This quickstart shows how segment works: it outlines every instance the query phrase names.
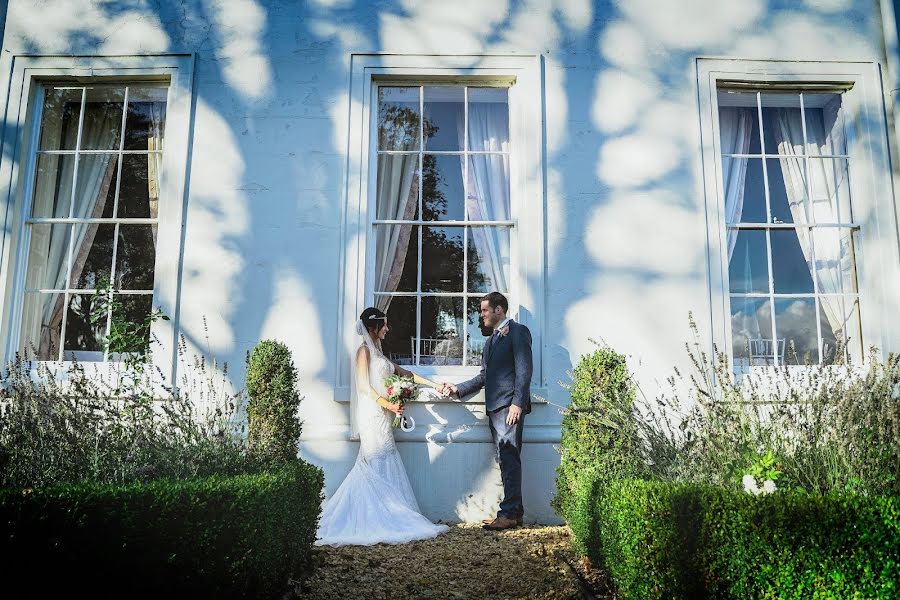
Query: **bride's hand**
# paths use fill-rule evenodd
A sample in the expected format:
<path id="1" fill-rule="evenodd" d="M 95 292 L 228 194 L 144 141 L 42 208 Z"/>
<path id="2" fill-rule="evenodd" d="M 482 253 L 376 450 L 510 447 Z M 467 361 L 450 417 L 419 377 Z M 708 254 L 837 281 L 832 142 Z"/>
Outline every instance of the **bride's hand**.
<path id="1" fill-rule="evenodd" d="M 405 408 L 404 406 L 393 403 L 389 405 L 388 410 L 394 412 L 398 415 L 402 416 L 404 412 Z"/>

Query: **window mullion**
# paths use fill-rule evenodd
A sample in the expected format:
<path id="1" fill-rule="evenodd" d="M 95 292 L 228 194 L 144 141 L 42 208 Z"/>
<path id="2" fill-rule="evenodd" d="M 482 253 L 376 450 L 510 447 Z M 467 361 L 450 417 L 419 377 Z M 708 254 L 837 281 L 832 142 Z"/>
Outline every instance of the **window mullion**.
<path id="1" fill-rule="evenodd" d="M 810 225 L 807 229 L 808 257 L 809 267 L 814 289 L 814 317 L 816 325 L 818 358 L 821 365 L 824 361 L 822 332 L 821 328 L 819 291 L 815 255 L 815 229 L 816 217 L 813 208 L 814 202 L 812 196 L 811 175 L 807 127 L 806 124 L 805 103 L 804 93 L 800 93 L 800 101 L 801 121 L 803 136 L 803 154 L 805 173 L 807 206 L 809 210 L 807 218 Z"/>
<path id="2" fill-rule="evenodd" d="M 766 159 L 762 158 L 762 168 L 764 184 L 764 194 L 766 207 L 767 223 L 765 231 L 768 272 L 768 285 L 770 308 L 770 315 L 772 342 L 773 364 L 778 367 L 780 363 L 776 322 L 776 311 L 774 291 L 774 281 L 771 236 L 771 230 L 772 218 L 768 177 Z M 765 157 L 766 147 L 765 149 L 764 128 L 762 114 L 761 92 L 757 92 L 757 113 L 759 128 L 761 154 Z"/>
<path id="3" fill-rule="evenodd" d="M 421 330 L 422 276 L 422 257 L 423 225 L 418 225 L 417 251 L 416 316 L 416 323 L 415 344 L 413 360 L 415 365 L 420 365 Z M 424 86 L 419 86 L 420 129 L 419 160 L 420 174 L 418 180 L 418 186 L 419 220 L 424 220 L 423 180 L 424 172 Z"/>
<path id="4" fill-rule="evenodd" d="M 467 358 L 468 350 L 467 303 L 468 280 L 467 282 L 468 266 L 468 243 L 469 227 L 463 226 L 463 263 L 462 268 L 463 272 L 462 323 L 462 365 L 468 364 Z M 463 205 L 464 211 L 463 220 L 468 221 L 468 156 L 467 152 L 469 147 L 468 134 L 468 86 L 464 86 L 464 139 L 462 161 L 463 159 Z"/>

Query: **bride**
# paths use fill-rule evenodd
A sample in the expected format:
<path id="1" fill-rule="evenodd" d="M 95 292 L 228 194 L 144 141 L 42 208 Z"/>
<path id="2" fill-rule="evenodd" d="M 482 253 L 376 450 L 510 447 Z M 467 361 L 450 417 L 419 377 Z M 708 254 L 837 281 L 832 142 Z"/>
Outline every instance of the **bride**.
<path id="1" fill-rule="evenodd" d="M 356 353 L 356 401 L 353 413 L 359 432 L 360 450 L 353 468 L 333 495 L 324 505 L 317 534 L 316 545 L 370 545 L 378 543 L 396 544 L 435 537 L 448 530 L 448 526 L 435 524 L 421 514 L 394 440 L 392 430 L 393 412 L 402 415 L 404 409 L 387 401 L 384 380 L 394 373 L 413 378 L 415 383 L 438 387 L 434 383 L 390 362 L 381 351 L 381 342 L 389 330 L 386 314 L 371 306 L 363 311 L 356 326 L 362 342 Z"/>

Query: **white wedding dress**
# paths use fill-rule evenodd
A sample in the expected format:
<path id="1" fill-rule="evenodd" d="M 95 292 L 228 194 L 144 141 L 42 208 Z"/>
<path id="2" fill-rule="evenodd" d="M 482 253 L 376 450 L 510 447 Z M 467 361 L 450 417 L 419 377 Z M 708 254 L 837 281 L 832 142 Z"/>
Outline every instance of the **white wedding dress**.
<path id="1" fill-rule="evenodd" d="M 323 508 L 317 535 L 316 545 L 371 545 L 379 543 L 396 544 L 435 537 L 449 529 L 446 525 L 435 524 L 421 514 L 393 436 L 392 424 L 394 413 L 381 407 L 364 384 L 369 383 L 381 396 L 387 396 L 383 381 L 394 372 L 394 365 L 384 357 L 380 350 L 370 342 L 364 345 L 369 348 L 369 366 L 368 383 L 361 377 L 355 410 L 359 432 L 360 444 L 359 454 L 351 471 Z"/>

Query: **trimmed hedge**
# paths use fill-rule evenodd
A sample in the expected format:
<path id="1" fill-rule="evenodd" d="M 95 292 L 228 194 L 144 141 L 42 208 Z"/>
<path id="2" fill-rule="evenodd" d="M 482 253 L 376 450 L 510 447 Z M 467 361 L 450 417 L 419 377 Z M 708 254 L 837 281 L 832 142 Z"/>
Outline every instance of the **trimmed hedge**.
<path id="1" fill-rule="evenodd" d="M 322 497 L 323 477 L 321 470 L 300 460 L 278 468 L 240 476 L 143 483 L 118 486 L 85 483 L 32 490 L 0 490 L 0 543 L 6 590 L 25 589 L 42 596 L 88 591 L 92 597 L 162 597 L 181 596 L 237 598 L 275 598 L 287 591 L 289 578 L 301 579 L 312 570 L 311 553 L 316 533 Z"/>
<path id="2" fill-rule="evenodd" d="M 611 479 L 639 476 L 642 468 L 641 453 L 641 442 L 636 422 L 633 417 L 635 387 L 624 356 L 609 348 L 603 347 L 581 357 L 572 374 L 573 381 L 570 390 L 571 402 L 563 417 L 561 425 L 561 458 L 556 475 L 557 492 L 552 502 L 557 513 L 566 520 L 572 507 L 570 501 L 583 473 L 590 471 L 604 474 Z"/>
<path id="3" fill-rule="evenodd" d="M 819 496 L 787 491 L 759 497 L 715 487 L 692 484 L 623 480 L 605 484 L 600 477 L 586 477 L 577 491 L 570 523 L 578 543 L 595 565 L 603 565 L 625 598 L 900 598 L 900 498 L 847 495 Z"/>
<path id="4" fill-rule="evenodd" d="M 290 351 L 284 343 L 273 340 L 261 340 L 247 358 L 246 386 L 250 399 L 247 407 L 248 421 L 248 449 L 251 455 L 267 461 L 288 462 L 296 459 L 303 423 L 296 417 L 301 400 L 297 388 L 298 372 L 292 360 Z"/>

